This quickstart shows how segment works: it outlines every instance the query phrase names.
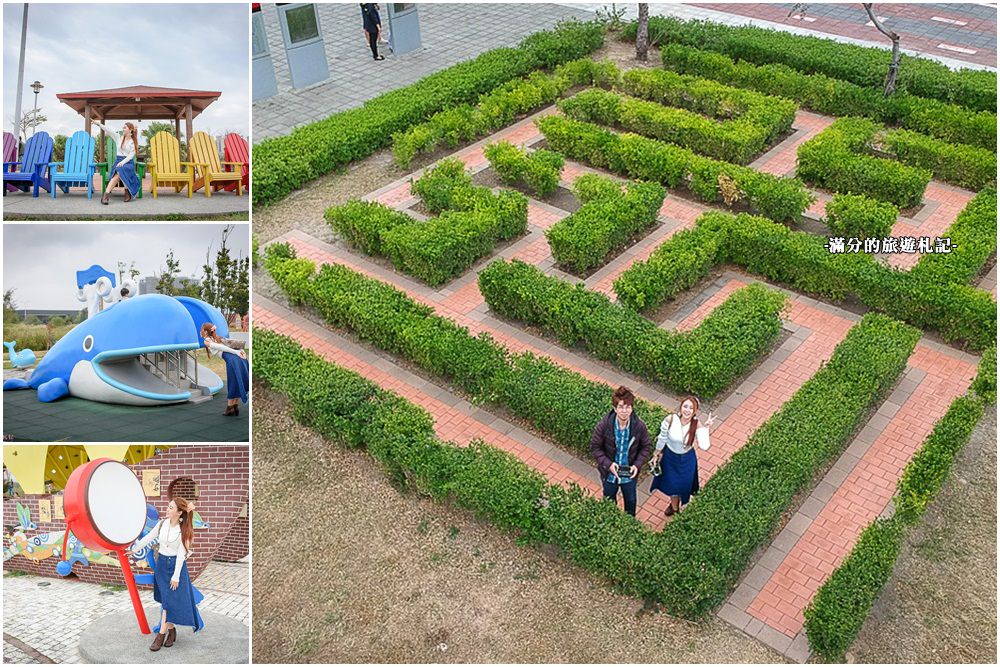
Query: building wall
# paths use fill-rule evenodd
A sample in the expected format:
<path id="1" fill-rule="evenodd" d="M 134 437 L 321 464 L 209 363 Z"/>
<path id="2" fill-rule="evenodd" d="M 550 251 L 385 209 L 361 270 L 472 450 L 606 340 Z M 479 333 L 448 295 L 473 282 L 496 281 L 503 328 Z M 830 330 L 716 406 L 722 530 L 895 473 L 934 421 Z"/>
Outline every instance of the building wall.
<path id="1" fill-rule="evenodd" d="M 249 496 L 249 477 L 250 469 L 249 448 L 245 445 L 179 445 L 129 467 L 139 475 L 145 469 L 160 469 L 160 497 L 146 497 L 148 501 L 163 515 L 169 502 L 171 485 L 187 494 L 195 487 L 197 511 L 210 527 L 196 530 L 192 556 L 188 561 L 189 572 L 193 580 L 221 550 L 223 559 L 229 560 L 236 553 L 249 551 L 249 525 L 245 517 Z M 19 525 L 16 506 L 18 502 L 30 509 L 32 519 L 38 529 L 25 531 L 27 539 L 45 533 L 65 530 L 64 522 L 53 517 L 51 522 L 42 522 L 37 501 L 63 495 L 63 491 L 50 495 L 35 494 L 3 500 L 4 544 L 8 546 Z M 115 565 L 73 563 L 73 573 L 84 581 L 124 584 L 120 568 Z M 40 575 L 57 577 L 56 568 L 59 558 L 55 556 L 42 560 L 31 560 L 19 554 L 4 562 L 3 569 L 25 571 Z M 234 526 L 241 523 L 246 526 L 233 531 Z"/>
<path id="2" fill-rule="evenodd" d="M 226 562 L 236 562 L 246 557 L 249 553 L 249 540 L 250 524 L 245 509 L 234 522 L 229 534 L 225 539 L 216 554 L 214 560 Z"/>

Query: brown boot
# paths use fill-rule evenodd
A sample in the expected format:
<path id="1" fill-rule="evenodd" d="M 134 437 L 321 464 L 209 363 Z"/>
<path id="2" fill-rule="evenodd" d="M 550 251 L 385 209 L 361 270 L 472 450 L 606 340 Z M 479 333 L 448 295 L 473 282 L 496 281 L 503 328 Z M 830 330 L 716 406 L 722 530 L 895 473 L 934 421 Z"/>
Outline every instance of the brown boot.
<path id="1" fill-rule="evenodd" d="M 101 204 L 105 205 L 109 205 L 110 193 L 106 192 L 102 197 L 101 200 Z"/>
<path id="2" fill-rule="evenodd" d="M 159 650 L 164 643 L 165 639 L 165 633 L 157 633 L 155 638 L 150 646 L 150 651 L 155 652 Z"/>
<path id="3" fill-rule="evenodd" d="M 166 647 L 171 647 L 174 643 L 176 639 L 176 631 L 175 627 L 171 627 L 168 631 L 163 645 Z"/>
<path id="4" fill-rule="evenodd" d="M 129 190 L 126 187 L 124 195 L 124 202 L 127 203 L 131 201 L 132 200 L 132 196 Z"/>
<path id="5" fill-rule="evenodd" d="M 235 406 L 229 405 L 228 405 L 223 414 L 225 416 L 235 416 Z"/>

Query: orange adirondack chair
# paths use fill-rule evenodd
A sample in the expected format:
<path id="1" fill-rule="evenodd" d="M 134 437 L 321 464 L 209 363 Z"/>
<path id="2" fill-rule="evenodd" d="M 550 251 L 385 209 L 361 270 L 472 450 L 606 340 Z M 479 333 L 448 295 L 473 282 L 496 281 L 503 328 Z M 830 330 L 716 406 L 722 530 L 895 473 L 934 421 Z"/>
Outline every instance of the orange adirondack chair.
<path id="1" fill-rule="evenodd" d="M 242 183 L 243 188 L 249 188 L 250 164 L 250 159 L 249 148 L 246 140 L 238 134 L 234 133 L 230 133 L 226 135 L 224 142 L 224 159 L 228 162 L 242 162 L 242 172 L 243 176 Z M 224 188 L 229 191 L 236 189 L 236 183 L 231 183 Z"/>
<path id="2" fill-rule="evenodd" d="M 149 153 L 150 157 L 147 163 L 151 176 L 151 186 L 153 197 L 157 199 L 157 189 L 160 185 L 174 188 L 177 193 L 186 185 L 188 189 L 188 198 L 192 197 L 195 173 L 195 162 L 184 162 L 180 160 L 180 148 L 178 140 L 170 133 L 166 131 L 161 131 L 154 136 L 149 144 Z"/>
<path id="3" fill-rule="evenodd" d="M 196 190 L 204 186 L 205 196 L 210 197 L 214 189 L 219 189 L 230 183 L 235 182 L 238 196 L 242 196 L 242 171 L 227 171 L 222 168 L 214 140 L 204 132 L 198 132 L 192 137 L 189 148 L 190 157 L 198 166 L 198 178 L 193 185 Z M 243 163 L 227 162 L 224 164 L 241 168 Z"/>

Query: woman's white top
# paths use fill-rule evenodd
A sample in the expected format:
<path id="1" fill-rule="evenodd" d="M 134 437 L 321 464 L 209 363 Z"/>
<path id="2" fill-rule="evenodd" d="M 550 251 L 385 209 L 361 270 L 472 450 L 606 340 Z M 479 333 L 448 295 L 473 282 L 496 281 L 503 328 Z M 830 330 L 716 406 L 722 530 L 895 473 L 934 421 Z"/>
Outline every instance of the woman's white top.
<path id="1" fill-rule="evenodd" d="M 686 444 L 690 427 L 690 421 L 687 425 L 681 423 L 681 418 L 675 414 L 670 414 L 662 421 L 660 434 L 657 439 L 656 450 L 661 451 L 666 446 L 673 452 L 677 454 L 685 454 L 688 450 Z M 708 450 L 710 446 L 708 428 L 700 425 L 695 431 L 695 441 L 701 450 Z"/>
<path id="2" fill-rule="evenodd" d="M 182 542 L 180 524 L 172 526 L 168 519 L 160 522 L 159 526 L 131 548 L 136 554 L 149 545 L 154 539 L 159 541 L 159 556 L 176 556 L 176 560 L 172 580 L 179 581 L 180 573 L 188 553 Z"/>
<path id="3" fill-rule="evenodd" d="M 124 159 L 114 165 L 117 167 L 128 162 L 135 158 L 136 148 L 130 136 L 124 140 L 124 129 L 117 133 L 112 132 L 111 130 L 99 122 L 94 119 L 93 123 L 104 130 L 109 133 L 116 134 L 119 138 L 118 153 L 124 155 Z M 109 162 L 112 158 L 108 155 Z"/>
<path id="4" fill-rule="evenodd" d="M 211 349 L 220 353 L 224 352 L 228 352 L 233 353 L 239 355 L 240 351 L 229 347 L 224 344 L 211 339 L 206 338 L 205 341 L 207 347 Z"/>

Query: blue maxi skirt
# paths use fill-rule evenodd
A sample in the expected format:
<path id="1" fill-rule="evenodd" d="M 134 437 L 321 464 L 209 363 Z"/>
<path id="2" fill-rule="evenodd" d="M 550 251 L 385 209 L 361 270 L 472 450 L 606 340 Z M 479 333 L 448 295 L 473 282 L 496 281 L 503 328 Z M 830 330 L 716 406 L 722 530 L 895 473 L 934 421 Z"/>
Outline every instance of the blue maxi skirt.
<path id="1" fill-rule="evenodd" d="M 120 177 L 125 186 L 133 197 L 137 196 L 141 187 L 141 184 L 135 170 L 135 158 L 120 166 L 115 167 L 111 175 L 112 178 L 116 173 Z M 118 155 L 116 159 L 116 164 L 126 157 L 123 155 Z"/>
<path id="2" fill-rule="evenodd" d="M 676 454 L 668 448 L 664 448 L 661 462 L 662 474 L 653 478 L 650 491 L 660 491 L 669 496 L 679 496 L 682 504 L 688 503 L 691 496 L 697 492 L 699 488 L 697 458 L 694 447 L 684 454 Z"/>
<path id="3" fill-rule="evenodd" d="M 179 580 L 179 584 L 176 590 L 171 589 L 170 584 L 176 561 L 176 556 L 169 556 L 157 555 L 153 586 L 154 600 L 161 604 L 166 613 L 166 621 L 175 625 L 192 626 L 196 632 L 205 626 L 198 610 L 193 586 L 188 571 L 187 562 L 182 565 Z M 160 630 L 157 625 L 156 631 Z"/>
<path id="4" fill-rule="evenodd" d="M 227 380 L 227 399 L 241 399 L 244 404 L 248 403 L 249 372 L 249 364 L 247 359 L 243 359 L 237 354 L 229 352 L 223 352 L 222 356 L 226 364 Z"/>

